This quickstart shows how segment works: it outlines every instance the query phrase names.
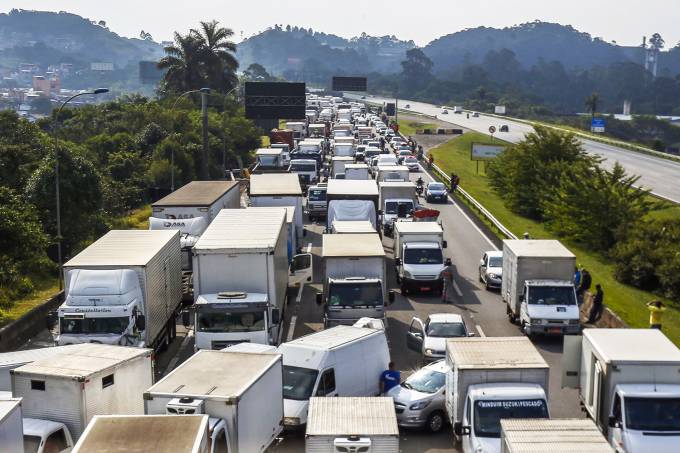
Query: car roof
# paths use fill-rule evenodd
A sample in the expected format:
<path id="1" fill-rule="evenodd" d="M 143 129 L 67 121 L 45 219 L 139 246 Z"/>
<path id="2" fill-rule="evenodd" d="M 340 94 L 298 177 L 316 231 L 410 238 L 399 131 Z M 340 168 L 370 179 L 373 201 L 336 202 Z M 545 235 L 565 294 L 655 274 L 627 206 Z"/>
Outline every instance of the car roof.
<path id="1" fill-rule="evenodd" d="M 442 323 L 464 323 L 461 315 L 452 313 L 433 313 L 428 316 L 428 320 L 431 322 Z"/>
<path id="2" fill-rule="evenodd" d="M 436 181 L 432 181 L 428 183 L 428 186 L 433 185 L 441 185 L 443 186 L 444 184 L 442 182 Z"/>

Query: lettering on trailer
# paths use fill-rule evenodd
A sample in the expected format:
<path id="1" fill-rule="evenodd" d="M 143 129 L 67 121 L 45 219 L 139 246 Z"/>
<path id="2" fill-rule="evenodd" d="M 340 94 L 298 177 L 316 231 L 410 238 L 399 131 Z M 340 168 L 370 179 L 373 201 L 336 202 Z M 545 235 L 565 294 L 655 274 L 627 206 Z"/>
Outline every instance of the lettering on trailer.
<path id="1" fill-rule="evenodd" d="M 332 90 L 337 91 L 351 91 L 362 92 L 367 91 L 367 77 L 352 77 L 334 76 L 332 79 Z"/>
<path id="2" fill-rule="evenodd" d="M 181 228 L 186 227 L 186 223 L 184 222 L 164 222 L 163 225 L 166 228 L 177 227 Z"/>
<path id="3" fill-rule="evenodd" d="M 512 408 L 539 407 L 543 406 L 544 404 L 543 400 L 538 399 L 536 400 L 514 400 L 506 401 L 508 400 L 500 401 L 478 401 L 477 403 L 479 408 L 501 408 L 508 409 Z"/>
<path id="4" fill-rule="evenodd" d="M 112 311 L 111 309 L 107 308 L 95 307 L 97 308 L 84 308 L 74 307 L 70 307 L 67 309 L 75 313 L 111 313 Z M 69 315 L 66 312 L 65 315 Z"/>

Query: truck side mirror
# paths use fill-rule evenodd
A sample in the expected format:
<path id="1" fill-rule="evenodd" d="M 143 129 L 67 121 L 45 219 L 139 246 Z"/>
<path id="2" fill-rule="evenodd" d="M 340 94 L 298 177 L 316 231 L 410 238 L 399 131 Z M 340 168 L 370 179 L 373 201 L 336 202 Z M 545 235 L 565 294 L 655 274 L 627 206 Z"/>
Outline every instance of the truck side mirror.
<path id="1" fill-rule="evenodd" d="M 402 260 L 400 258 L 396 258 L 395 260 L 395 264 L 398 266 L 402 264 Z"/>
<path id="2" fill-rule="evenodd" d="M 50 311 L 46 316 L 45 320 L 47 329 L 50 330 L 54 329 L 58 322 L 58 312 L 56 311 Z"/>
<path id="3" fill-rule="evenodd" d="M 276 308 L 274 308 L 273 310 L 272 308 L 271 320 L 272 324 L 274 324 L 275 325 L 280 323 L 280 309 Z"/>
<path id="4" fill-rule="evenodd" d="M 388 300 L 389 304 L 390 304 L 394 303 L 395 299 L 395 292 L 394 290 L 390 290 L 389 292 L 388 290 Z"/>
<path id="5" fill-rule="evenodd" d="M 442 248 L 445 249 L 446 249 L 448 245 L 446 240 L 445 240 L 443 241 L 442 242 Z"/>
<path id="6" fill-rule="evenodd" d="M 519 295 L 519 300 L 520 302 L 524 302 L 524 295 Z"/>
<path id="7" fill-rule="evenodd" d="M 140 331 L 144 331 L 146 326 L 145 320 L 145 316 L 140 314 L 139 313 L 136 317 L 135 322 L 135 327 Z"/>
<path id="8" fill-rule="evenodd" d="M 608 417 L 608 427 L 613 428 L 617 428 L 619 425 L 617 420 L 615 416 L 612 416 Z"/>
<path id="9" fill-rule="evenodd" d="M 316 296 L 316 303 L 317 305 L 321 305 L 323 302 L 323 294 L 321 293 L 317 293 Z"/>
<path id="10" fill-rule="evenodd" d="M 453 426 L 454 433 L 458 436 L 461 436 L 462 434 L 462 422 L 455 422 Z"/>

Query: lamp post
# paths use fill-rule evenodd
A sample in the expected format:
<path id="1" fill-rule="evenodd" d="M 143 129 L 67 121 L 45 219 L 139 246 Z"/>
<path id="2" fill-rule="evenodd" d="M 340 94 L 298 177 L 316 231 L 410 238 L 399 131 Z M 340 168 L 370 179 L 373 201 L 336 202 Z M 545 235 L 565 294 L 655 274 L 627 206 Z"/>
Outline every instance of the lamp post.
<path id="1" fill-rule="evenodd" d="M 62 276 L 63 268 L 62 245 L 61 223 L 60 202 L 60 184 L 59 161 L 58 136 L 55 126 L 54 131 L 55 165 L 55 184 L 56 206 L 57 242 L 59 290 L 63 290 L 63 280 Z M 60 113 L 65 106 L 71 101 L 79 96 L 104 94 L 109 92 L 109 88 L 99 88 L 92 91 L 79 93 L 72 96 L 62 103 L 56 114 L 55 122 L 58 122 Z"/>
<path id="2" fill-rule="evenodd" d="M 239 88 L 238 84 L 224 95 L 223 108 L 223 116 L 222 139 L 223 143 L 222 156 L 222 176 L 224 179 L 226 172 L 226 118 L 227 118 L 225 113 L 228 97 L 234 91 Z"/>
<path id="3" fill-rule="evenodd" d="M 198 179 L 208 180 L 207 161 L 208 122 L 207 97 L 211 90 L 210 88 L 202 88 L 200 89 L 187 91 L 178 96 L 173 105 L 172 109 L 174 110 L 179 100 L 186 95 L 199 92 L 201 93 L 202 115 L 202 150 L 200 172 L 202 176 Z M 171 191 L 175 191 L 174 176 L 174 147 L 171 151 Z"/>

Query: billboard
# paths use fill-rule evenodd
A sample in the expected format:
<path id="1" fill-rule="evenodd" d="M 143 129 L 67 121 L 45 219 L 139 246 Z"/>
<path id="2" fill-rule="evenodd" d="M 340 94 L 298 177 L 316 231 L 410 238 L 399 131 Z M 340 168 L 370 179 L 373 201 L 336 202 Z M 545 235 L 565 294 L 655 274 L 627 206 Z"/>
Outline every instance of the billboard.
<path id="1" fill-rule="evenodd" d="M 90 65 L 90 69 L 93 71 L 113 71 L 114 69 L 114 64 L 109 62 L 91 62 Z"/>
<path id="2" fill-rule="evenodd" d="M 252 119 L 301 119 L 305 118 L 305 107 L 306 103 L 305 92 L 305 83 L 293 82 L 245 82 L 245 113 L 247 118 Z"/>
<path id="3" fill-rule="evenodd" d="M 385 114 L 389 116 L 395 116 L 396 110 L 396 108 L 395 103 L 386 103 L 385 106 Z"/>
<path id="4" fill-rule="evenodd" d="M 496 105 L 494 111 L 495 114 L 500 115 L 505 115 L 506 113 L 506 106 L 502 105 Z"/>
<path id="5" fill-rule="evenodd" d="M 332 90 L 337 91 L 352 91 L 363 92 L 367 90 L 367 81 L 366 77 L 354 77 L 334 76 L 332 79 Z"/>
<path id="6" fill-rule="evenodd" d="M 591 124 L 591 131 L 595 133 L 604 133 L 605 131 L 605 119 L 603 118 L 593 118 Z"/>
<path id="7" fill-rule="evenodd" d="M 471 154 L 471 160 L 488 160 L 493 159 L 499 155 L 505 150 L 505 146 L 499 145 L 493 145 L 476 143 L 472 143 Z"/>

